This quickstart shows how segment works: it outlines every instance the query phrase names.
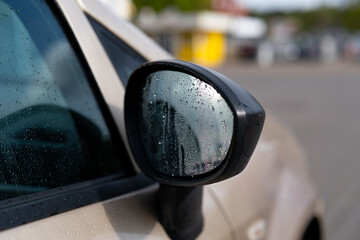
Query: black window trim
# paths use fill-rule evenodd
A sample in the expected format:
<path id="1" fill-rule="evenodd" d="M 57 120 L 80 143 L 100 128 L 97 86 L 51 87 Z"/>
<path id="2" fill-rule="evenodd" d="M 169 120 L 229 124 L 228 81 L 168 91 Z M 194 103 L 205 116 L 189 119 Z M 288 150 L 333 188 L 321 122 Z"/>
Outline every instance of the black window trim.
<path id="1" fill-rule="evenodd" d="M 102 114 L 109 129 L 113 141 L 116 146 L 122 147 L 126 156 L 122 155 L 122 161 L 126 161 L 124 166 L 124 170 L 127 175 L 121 174 L 116 174 L 86 181 L 26 195 L 0 201 L 0 231 L 18 226 L 71 210 L 128 193 L 141 189 L 156 183 L 142 174 L 136 174 L 118 129 L 110 111 L 99 89 L 90 67 L 74 34 L 63 13 L 55 0 L 45 0 L 65 34 L 77 57 L 83 69 L 90 87 L 99 106 Z"/>
<path id="2" fill-rule="evenodd" d="M 129 79 L 122 79 L 121 75 L 118 70 L 117 66 L 115 66 L 106 46 L 105 47 L 106 44 L 102 39 L 101 35 L 107 39 L 107 41 L 114 43 L 121 46 L 120 48 L 124 47 L 122 46 L 127 46 L 129 50 L 127 50 L 130 55 L 136 55 L 136 58 L 140 58 L 142 61 L 139 65 L 139 66 L 143 63 L 150 61 L 140 53 L 119 37 L 110 29 L 90 14 L 89 13 L 85 13 L 86 16 L 90 24 L 94 30 L 96 34 L 97 37 L 103 46 L 105 51 L 113 66 L 121 83 L 123 84 L 124 88 L 126 88 L 127 80 Z"/>
<path id="3" fill-rule="evenodd" d="M 128 178 L 121 178 L 117 175 L 114 175 L 87 181 L 32 194 L 5 200 L 0 202 L 0 231 L 18 226 L 48 217 L 98 202 L 102 201 L 121 195 L 147 187 L 156 183 L 149 179 L 142 174 L 138 174 Z"/>
<path id="4" fill-rule="evenodd" d="M 117 35 L 116 33 L 106 26 L 104 24 L 91 14 L 87 12 L 84 12 L 85 15 L 93 28 L 96 28 L 96 26 L 95 26 L 91 23 L 92 21 L 96 23 L 102 27 L 105 30 L 113 37 L 120 41 L 124 44 L 128 46 L 131 50 L 133 52 L 146 61 L 149 61 L 149 59 L 147 58 L 142 54 L 138 51 L 132 47 L 123 39 L 118 36 Z M 96 34 L 97 38 L 99 38 L 97 32 Z M 96 32 L 96 29 L 93 30 Z M 99 40 L 101 43 L 100 39 Z"/>

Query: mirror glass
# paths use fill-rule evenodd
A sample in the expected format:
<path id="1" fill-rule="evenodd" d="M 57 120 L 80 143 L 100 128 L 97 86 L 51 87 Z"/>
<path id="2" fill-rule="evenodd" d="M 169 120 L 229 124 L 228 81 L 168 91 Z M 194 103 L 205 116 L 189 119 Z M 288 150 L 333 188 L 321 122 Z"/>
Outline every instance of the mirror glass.
<path id="1" fill-rule="evenodd" d="M 173 71 L 157 71 L 147 76 L 143 89 L 141 111 L 141 131 L 143 135 L 143 145 L 148 158 L 151 162 L 149 163 L 156 171 L 173 176 L 191 177 L 209 172 L 213 170 L 219 166 L 225 158 L 229 150 L 233 134 L 233 125 L 234 119 L 233 114 L 227 103 L 217 91 L 210 85 L 190 75 L 181 72 Z"/>

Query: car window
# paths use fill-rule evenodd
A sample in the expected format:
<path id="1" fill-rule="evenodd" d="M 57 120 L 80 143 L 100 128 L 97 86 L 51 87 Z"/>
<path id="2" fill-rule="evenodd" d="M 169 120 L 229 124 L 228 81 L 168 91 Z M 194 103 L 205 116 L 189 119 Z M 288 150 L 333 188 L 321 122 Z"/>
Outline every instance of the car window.
<path id="1" fill-rule="evenodd" d="M 120 79 L 125 87 L 131 73 L 142 63 L 146 62 L 146 59 L 122 41 L 111 32 L 98 22 L 89 15 L 88 18 L 95 31 L 103 46 L 113 65 Z"/>
<path id="2" fill-rule="evenodd" d="M 117 173 L 125 176 L 124 163 L 119 159 L 119 154 L 114 146 L 113 138 L 93 90 L 88 82 L 88 78 L 75 52 L 56 18 L 45 1 L 37 0 L 0 0 L 0 167 L 0 200 L 7 199 L 62 186 L 80 182 Z"/>

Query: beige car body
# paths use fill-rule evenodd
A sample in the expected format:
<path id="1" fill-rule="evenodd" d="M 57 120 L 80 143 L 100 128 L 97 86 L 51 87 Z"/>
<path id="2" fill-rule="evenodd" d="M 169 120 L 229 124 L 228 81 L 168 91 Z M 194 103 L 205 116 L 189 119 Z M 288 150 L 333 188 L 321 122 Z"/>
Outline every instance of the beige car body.
<path id="1" fill-rule="evenodd" d="M 273 116 L 268 116 L 262 135 L 253 156 L 244 172 L 235 177 L 219 183 L 205 186 L 203 200 L 204 229 L 198 239 L 241 239 L 258 240 L 262 239 L 275 240 L 300 239 L 310 221 L 314 218 L 318 219 L 321 227 L 322 217 L 322 205 L 310 179 L 303 152 L 293 136 L 276 121 Z M 157 219 L 153 208 L 154 194 L 159 186 L 154 185 L 102 202 L 93 204 L 0 232 L 0 239 L 8 240 L 13 239 L 45 240 L 60 239 L 77 239 L 81 240 L 96 239 L 132 239 L 137 240 L 168 239 L 167 235 Z M 72 29 L 114 118 L 122 137 L 126 140 L 123 111 L 125 90 L 101 44 L 84 13 L 85 12 L 100 22 L 131 47 L 142 54 L 148 61 L 171 58 L 169 54 L 164 51 L 131 24 L 115 16 L 96 0 L 56 0 Z"/>

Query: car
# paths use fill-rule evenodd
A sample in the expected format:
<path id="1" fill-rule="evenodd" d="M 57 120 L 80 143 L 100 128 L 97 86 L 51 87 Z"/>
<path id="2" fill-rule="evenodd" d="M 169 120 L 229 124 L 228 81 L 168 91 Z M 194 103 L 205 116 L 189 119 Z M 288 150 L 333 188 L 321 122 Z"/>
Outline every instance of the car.
<path id="1" fill-rule="evenodd" d="M 323 239 L 323 208 L 321 199 L 311 181 L 304 154 L 295 137 L 270 114 L 264 123 L 265 113 L 257 101 L 241 87 L 217 72 L 197 65 L 176 60 L 130 23 L 113 14 L 107 7 L 94 0 L 0 0 L 0 163 L 0 239 L 221 239 Z M 165 97 L 167 91 L 183 91 L 183 98 L 177 100 L 189 101 L 188 106 Z M 207 110 L 196 109 L 204 102 Z M 179 81 L 170 81 L 170 72 Z M 203 151 L 209 151 L 197 162 Z M 181 81 L 190 86 L 181 88 Z M 206 88 L 204 95 L 198 93 Z"/>

